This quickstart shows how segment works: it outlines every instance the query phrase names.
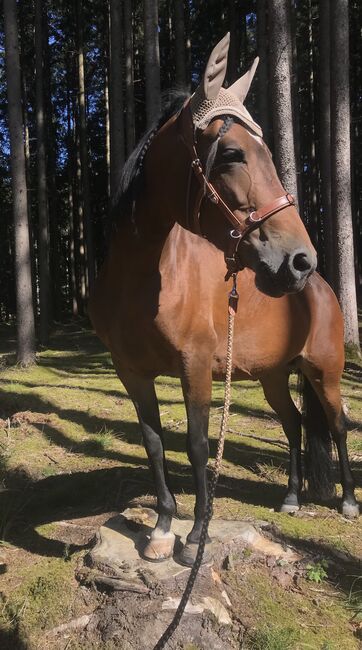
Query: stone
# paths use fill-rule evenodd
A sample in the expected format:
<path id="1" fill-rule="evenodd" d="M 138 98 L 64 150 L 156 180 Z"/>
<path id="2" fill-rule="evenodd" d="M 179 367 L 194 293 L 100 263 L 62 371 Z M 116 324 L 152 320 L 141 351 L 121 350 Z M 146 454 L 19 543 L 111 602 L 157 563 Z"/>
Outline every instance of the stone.
<path id="1" fill-rule="evenodd" d="M 157 515 L 153 509 L 139 507 L 126 509 L 123 513 L 112 518 L 101 527 L 97 536 L 97 543 L 88 555 L 87 563 L 97 568 L 108 569 L 108 575 L 112 575 L 130 582 L 134 581 L 138 582 L 142 581 L 142 574 L 146 572 L 154 577 L 157 583 L 167 582 L 171 579 L 178 581 L 183 576 L 187 577 L 190 569 L 177 563 L 177 559 L 192 525 L 192 520 L 173 519 L 172 530 L 176 538 L 174 556 L 155 565 L 143 559 L 142 554 L 145 547 L 149 542 L 152 531 L 156 523 Z M 282 546 L 268 539 L 262 534 L 249 522 L 230 520 L 213 519 L 210 524 L 209 530 L 212 541 L 208 548 L 213 558 L 222 562 L 226 556 L 232 557 L 236 549 L 247 546 L 256 552 L 260 553 L 290 562 L 294 562 L 300 559 L 299 555 L 290 549 L 284 550 Z"/>

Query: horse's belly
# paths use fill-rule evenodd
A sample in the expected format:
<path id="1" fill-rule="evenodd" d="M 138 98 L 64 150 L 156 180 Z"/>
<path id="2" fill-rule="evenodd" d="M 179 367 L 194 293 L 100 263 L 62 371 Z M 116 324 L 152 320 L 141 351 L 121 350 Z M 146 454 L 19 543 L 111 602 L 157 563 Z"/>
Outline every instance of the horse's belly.
<path id="1" fill-rule="evenodd" d="M 308 335 L 309 323 L 309 312 L 305 308 L 305 300 L 299 296 L 293 295 L 278 299 L 262 298 L 262 303 L 254 313 L 250 308 L 244 309 L 242 305 L 235 319 L 233 349 L 233 375 L 235 380 L 248 378 L 257 379 L 263 375 L 277 368 L 291 363 L 302 351 Z M 213 373 L 216 379 L 225 375 L 226 365 L 226 322 L 224 326 L 219 332 L 218 342 L 213 363 Z"/>

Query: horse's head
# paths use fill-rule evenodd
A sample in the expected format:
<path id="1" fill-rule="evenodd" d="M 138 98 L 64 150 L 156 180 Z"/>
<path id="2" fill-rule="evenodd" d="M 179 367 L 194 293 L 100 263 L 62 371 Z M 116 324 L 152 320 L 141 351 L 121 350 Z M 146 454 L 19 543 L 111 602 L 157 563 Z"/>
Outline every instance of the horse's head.
<path id="1" fill-rule="evenodd" d="M 231 270 L 237 270 L 247 266 L 255 271 L 257 287 L 270 296 L 278 296 L 303 289 L 307 279 L 316 267 L 316 253 L 291 197 L 283 188 L 279 180 L 268 148 L 263 141 L 261 129 L 254 121 L 243 104 L 255 72 L 257 59 L 249 71 L 228 89 L 222 88 L 226 70 L 229 39 L 228 34 L 214 49 L 208 62 L 203 80 L 183 112 L 185 140 L 190 150 L 193 160 L 192 167 L 198 180 L 198 190 L 190 194 L 188 208 L 191 215 L 190 227 L 213 243 L 224 252 Z"/>

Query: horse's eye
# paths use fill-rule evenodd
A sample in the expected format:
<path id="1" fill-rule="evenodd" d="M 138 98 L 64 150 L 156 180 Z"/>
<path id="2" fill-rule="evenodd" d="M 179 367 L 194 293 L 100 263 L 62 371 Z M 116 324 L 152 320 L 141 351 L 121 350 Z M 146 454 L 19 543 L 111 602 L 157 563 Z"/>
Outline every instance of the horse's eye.
<path id="1" fill-rule="evenodd" d="M 221 161 L 224 163 L 238 163 L 236 162 L 246 163 L 246 161 L 245 154 L 243 150 L 238 148 L 227 148 L 222 151 L 221 157 Z"/>

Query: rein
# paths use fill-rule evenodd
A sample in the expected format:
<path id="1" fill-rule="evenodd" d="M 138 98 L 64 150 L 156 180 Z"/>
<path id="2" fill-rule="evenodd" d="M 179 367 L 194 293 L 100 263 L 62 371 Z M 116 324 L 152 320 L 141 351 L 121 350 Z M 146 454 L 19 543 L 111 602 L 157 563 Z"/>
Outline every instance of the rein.
<path id="1" fill-rule="evenodd" d="M 224 255 L 227 268 L 225 279 L 233 278 L 233 284 L 229 297 L 225 387 L 224 392 L 224 403 L 215 461 L 210 480 L 205 514 L 200 535 L 197 553 L 185 589 L 173 618 L 168 627 L 155 646 L 153 650 L 162 650 L 178 627 L 189 599 L 201 565 L 206 543 L 208 528 L 212 515 L 212 507 L 222 462 L 225 437 L 228 424 L 230 405 L 232 366 L 232 356 L 234 329 L 234 322 L 239 297 L 236 286 L 237 274 L 238 270 L 236 256 L 239 244 L 245 237 L 273 215 L 287 207 L 295 204 L 294 197 L 287 193 L 261 208 L 250 212 L 248 216 L 244 221 L 240 221 L 223 200 L 213 185 L 207 180 L 200 160 L 197 153 L 194 128 L 189 104 L 185 104 L 178 118 L 182 130 L 180 135 L 191 154 L 191 162 L 186 211 L 189 220 L 187 226 L 193 232 L 202 236 L 200 224 L 200 213 L 202 201 L 205 197 L 217 205 L 222 213 L 232 225 L 230 233 L 230 250 Z M 192 173 L 200 185 L 190 217 L 188 207 Z"/>
<path id="2" fill-rule="evenodd" d="M 246 238 L 249 233 L 258 228 L 273 215 L 285 208 L 295 205 L 295 199 L 291 194 L 286 193 L 268 204 L 256 210 L 250 211 L 245 220 L 241 221 L 223 200 L 212 183 L 206 178 L 201 161 L 198 155 L 196 147 L 195 131 L 189 101 L 181 110 L 178 119 L 180 130 L 180 136 L 191 155 L 190 175 L 188 185 L 186 213 L 187 227 L 196 234 L 203 236 L 200 224 L 200 216 L 202 201 L 206 198 L 216 205 L 232 226 L 228 249 L 224 255 L 227 271 L 226 279 L 239 270 L 236 255 L 241 241 Z M 196 178 L 199 186 L 192 210 L 189 210 L 189 199 L 192 175 Z"/>
<path id="3" fill-rule="evenodd" d="M 154 647 L 154 650 L 162 650 L 177 628 L 180 622 L 191 594 L 193 587 L 201 565 L 205 547 L 209 524 L 212 517 L 212 507 L 222 462 L 225 437 L 228 425 L 231 395 L 232 355 L 234 328 L 234 320 L 237 309 L 238 300 L 239 296 L 236 287 L 236 283 L 237 273 L 232 273 L 233 285 L 229 294 L 228 311 L 228 330 L 227 339 L 226 372 L 224 394 L 224 403 L 214 467 L 213 467 L 208 489 L 208 494 L 205 514 L 200 535 L 200 540 L 198 546 L 197 554 L 193 565 L 183 594 L 174 616 L 170 624 L 162 636 Z"/>

